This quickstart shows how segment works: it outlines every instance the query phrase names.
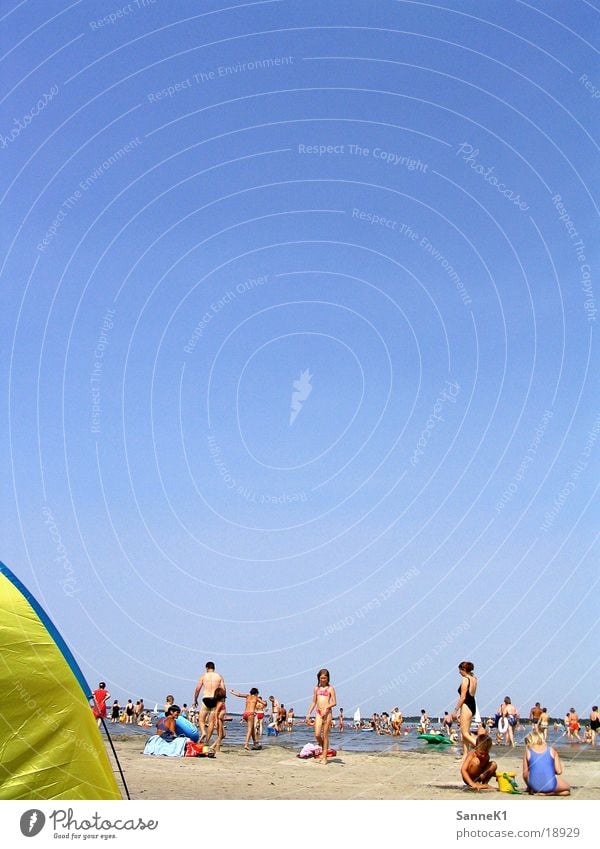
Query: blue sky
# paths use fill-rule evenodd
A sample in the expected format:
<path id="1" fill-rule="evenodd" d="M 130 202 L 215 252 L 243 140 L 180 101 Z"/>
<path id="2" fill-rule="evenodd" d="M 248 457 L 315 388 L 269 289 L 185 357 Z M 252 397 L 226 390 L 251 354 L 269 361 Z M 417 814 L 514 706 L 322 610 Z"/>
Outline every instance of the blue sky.
<path id="1" fill-rule="evenodd" d="M 597 700 L 598 484 L 600 425 L 598 382 L 598 10 L 590 2 L 247 2 L 83 2 L 2 5 L 1 208 L 3 466 L 2 559 L 33 591 L 57 624 L 91 682 L 106 680 L 114 696 L 160 701 L 168 691 L 187 703 L 206 660 L 213 659 L 231 687 L 257 687 L 304 711 L 319 667 L 328 666 L 346 712 L 390 708 L 437 713 L 454 705 L 460 660 L 476 663 L 481 711 L 491 712 L 507 693 L 524 712 L 538 699 L 558 715 L 574 704 L 584 715 Z"/>

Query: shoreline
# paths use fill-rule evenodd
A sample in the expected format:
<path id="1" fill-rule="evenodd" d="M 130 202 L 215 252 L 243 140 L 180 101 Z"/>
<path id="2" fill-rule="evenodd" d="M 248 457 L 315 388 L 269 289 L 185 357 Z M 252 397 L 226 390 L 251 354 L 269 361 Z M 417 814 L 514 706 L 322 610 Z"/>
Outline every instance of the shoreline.
<path id="1" fill-rule="evenodd" d="M 459 760 L 454 753 L 432 750 L 374 753 L 341 751 L 325 766 L 310 760 L 300 760 L 289 747 L 267 746 L 260 751 L 248 752 L 237 746 L 225 746 L 215 759 L 151 757 L 142 755 L 143 744 L 139 737 L 123 737 L 113 740 L 132 799 L 225 800 L 261 799 L 266 800 L 413 800 L 531 799 L 537 805 L 542 797 L 531 797 L 527 793 L 515 794 L 471 791 L 464 787 L 459 772 Z M 568 805 L 568 798 L 582 800 L 600 799 L 600 747 L 597 751 L 561 752 L 565 778 L 572 786 L 571 796 L 560 801 Z M 521 767 L 524 746 L 504 751 L 500 747 L 492 749 L 492 758 L 497 761 L 500 771 L 515 772 L 519 789 L 524 790 Z M 114 767 L 114 758 L 107 744 L 110 759 Z"/>

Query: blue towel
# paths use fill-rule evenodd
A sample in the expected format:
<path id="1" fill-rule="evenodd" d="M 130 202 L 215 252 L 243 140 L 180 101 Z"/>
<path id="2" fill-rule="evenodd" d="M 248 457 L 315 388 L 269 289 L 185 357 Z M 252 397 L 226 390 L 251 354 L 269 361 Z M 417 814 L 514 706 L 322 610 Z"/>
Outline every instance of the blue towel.
<path id="1" fill-rule="evenodd" d="M 170 742 L 166 742 L 158 735 L 153 735 L 147 741 L 144 750 L 144 755 L 162 755 L 170 757 L 182 757 L 184 756 L 187 737 L 178 737 L 174 740 Z"/>

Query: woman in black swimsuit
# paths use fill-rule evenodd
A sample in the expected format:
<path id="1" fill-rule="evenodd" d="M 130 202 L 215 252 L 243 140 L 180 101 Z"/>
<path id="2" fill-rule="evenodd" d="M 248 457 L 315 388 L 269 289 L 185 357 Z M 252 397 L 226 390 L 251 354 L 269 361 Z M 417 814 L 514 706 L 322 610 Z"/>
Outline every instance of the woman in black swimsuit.
<path id="1" fill-rule="evenodd" d="M 462 678 L 458 691 L 459 698 L 455 710 L 455 717 L 459 722 L 463 746 L 463 759 L 465 758 L 470 747 L 474 747 L 476 743 L 476 739 L 472 734 L 470 728 L 472 720 L 476 713 L 476 709 L 475 696 L 477 688 L 477 677 L 473 674 L 474 668 L 474 664 L 469 661 L 462 661 L 458 668 Z"/>

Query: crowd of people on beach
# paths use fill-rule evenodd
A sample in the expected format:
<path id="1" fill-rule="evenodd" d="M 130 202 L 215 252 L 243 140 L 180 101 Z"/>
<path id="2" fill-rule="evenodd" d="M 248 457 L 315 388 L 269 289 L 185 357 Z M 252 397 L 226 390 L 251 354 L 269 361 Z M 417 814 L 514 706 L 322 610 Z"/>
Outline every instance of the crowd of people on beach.
<path id="1" fill-rule="evenodd" d="M 459 721 L 463 750 L 461 762 L 461 776 L 466 786 L 475 791 L 495 789 L 488 784 L 493 776 L 498 777 L 498 764 L 490 759 L 490 750 L 493 744 L 489 731 L 495 724 L 509 746 L 514 746 L 514 728 L 519 724 L 519 714 L 510 697 L 506 696 L 492 722 L 482 723 L 478 713 L 476 699 L 478 680 L 474 672 L 474 663 L 462 660 L 458 668 L 461 679 L 458 689 L 458 701 L 453 715 Z M 570 786 L 562 777 L 562 764 L 555 748 L 547 744 L 547 713 L 537 702 L 530 712 L 533 728 L 525 738 L 525 747 L 522 766 L 523 776 L 528 792 L 534 795 L 561 796 L 570 795 Z M 573 733 L 579 730 L 579 723 L 572 708 L 568 715 L 568 725 Z M 498 780 L 507 782 L 509 786 L 514 788 L 514 773 L 503 772 Z M 597 716 L 597 707 L 591 712 Z"/>
<path id="2" fill-rule="evenodd" d="M 462 661 L 458 667 L 460 678 L 456 706 L 451 713 L 446 711 L 436 727 L 424 708 L 415 724 L 417 733 L 430 742 L 439 742 L 435 736 L 447 738 L 445 742 L 460 743 L 462 747 L 460 774 L 466 786 L 476 791 L 491 789 L 489 782 L 497 774 L 498 764 L 489 757 L 493 745 L 515 746 L 515 731 L 526 730 L 518 710 L 509 696 L 505 697 L 494 716 L 481 720 L 476 701 L 478 682 L 472 661 Z M 145 708 L 143 699 L 129 699 L 125 707 L 113 700 L 110 721 L 149 727 L 156 721 L 156 738 L 167 744 L 175 741 L 182 734 L 176 723 L 180 717 L 198 729 L 198 751 L 213 756 L 220 751 L 226 732 L 226 722 L 233 720 L 226 712 L 227 687 L 215 664 L 209 661 L 195 688 L 191 704 L 176 705 L 174 696 L 168 694 L 157 722 L 158 704 L 152 712 Z M 247 725 L 243 747 L 246 751 L 262 749 L 263 734 L 291 733 L 300 722 L 314 729 L 315 743 L 304 747 L 318 763 L 325 764 L 336 754 L 330 747 L 330 734 L 336 726 L 339 733 L 344 733 L 346 722 L 342 707 L 334 719 L 337 700 L 328 669 L 318 671 L 310 706 L 304 719 L 296 717 L 293 708 L 287 708 L 273 696 L 263 697 L 256 686 L 244 693 L 230 688 L 229 695 L 245 700 L 241 721 Z M 529 732 L 524 738 L 523 777 L 529 792 L 550 795 L 569 795 L 569 786 L 562 777 L 562 765 L 556 749 L 547 742 L 551 722 L 548 710 L 537 701 L 528 714 Z M 564 723 L 553 722 L 555 732 L 562 731 L 568 742 L 595 745 L 600 723 L 599 706 L 593 705 L 587 726 L 581 726 L 577 711 L 572 707 L 564 716 Z M 367 720 L 355 715 L 351 728 L 356 731 L 372 731 L 377 734 L 395 736 L 408 735 L 409 728 L 400 709 L 396 706 L 389 712 L 374 713 Z M 110 695 L 103 681 L 93 693 L 93 710 L 99 726 L 106 718 Z"/>
<path id="3" fill-rule="evenodd" d="M 200 735 L 199 742 L 211 746 L 212 734 L 216 732 L 216 740 L 210 749 L 217 753 L 225 736 L 225 701 L 227 690 L 223 677 L 215 670 L 214 662 L 209 661 L 196 686 L 192 706 Z M 285 730 L 291 733 L 294 723 L 294 708 L 287 709 L 272 694 L 267 700 L 260 695 L 258 688 L 254 687 L 245 693 L 230 689 L 231 695 L 245 700 L 242 721 L 246 723 L 245 750 L 260 750 L 267 709 L 270 702 L 270 721 L 266 723 L 267 732 L 277 734 Z M 314 726 L 315 739 L 320 750 L 318 759 L 323 763 L 327 763 L 329 734 L 333 719 L 333 709 L 336 705 L 335 689 L 329 685 L 329 670 L 321 669 L 317 675 L 317 685 L 314 690 L 312 702 L 305 718 L 306 723 Z"/>
<path id="4" fill-rule="evenodd" d="M 124 707 L 120 705 L 116 698 L 110 708 L 110 720 L 111 724 L 121 723 L 146 727 L 152 727 L 152 713 L 145 708 L 143 699 L 137 700 L 135 704 L 130 698 Z M 99 726 L 108 718 L 108 704 L 111 694 L 107 691 L 105 682 L 100 682 L 98 686 L 93 692 L 92 709 Z"/>

